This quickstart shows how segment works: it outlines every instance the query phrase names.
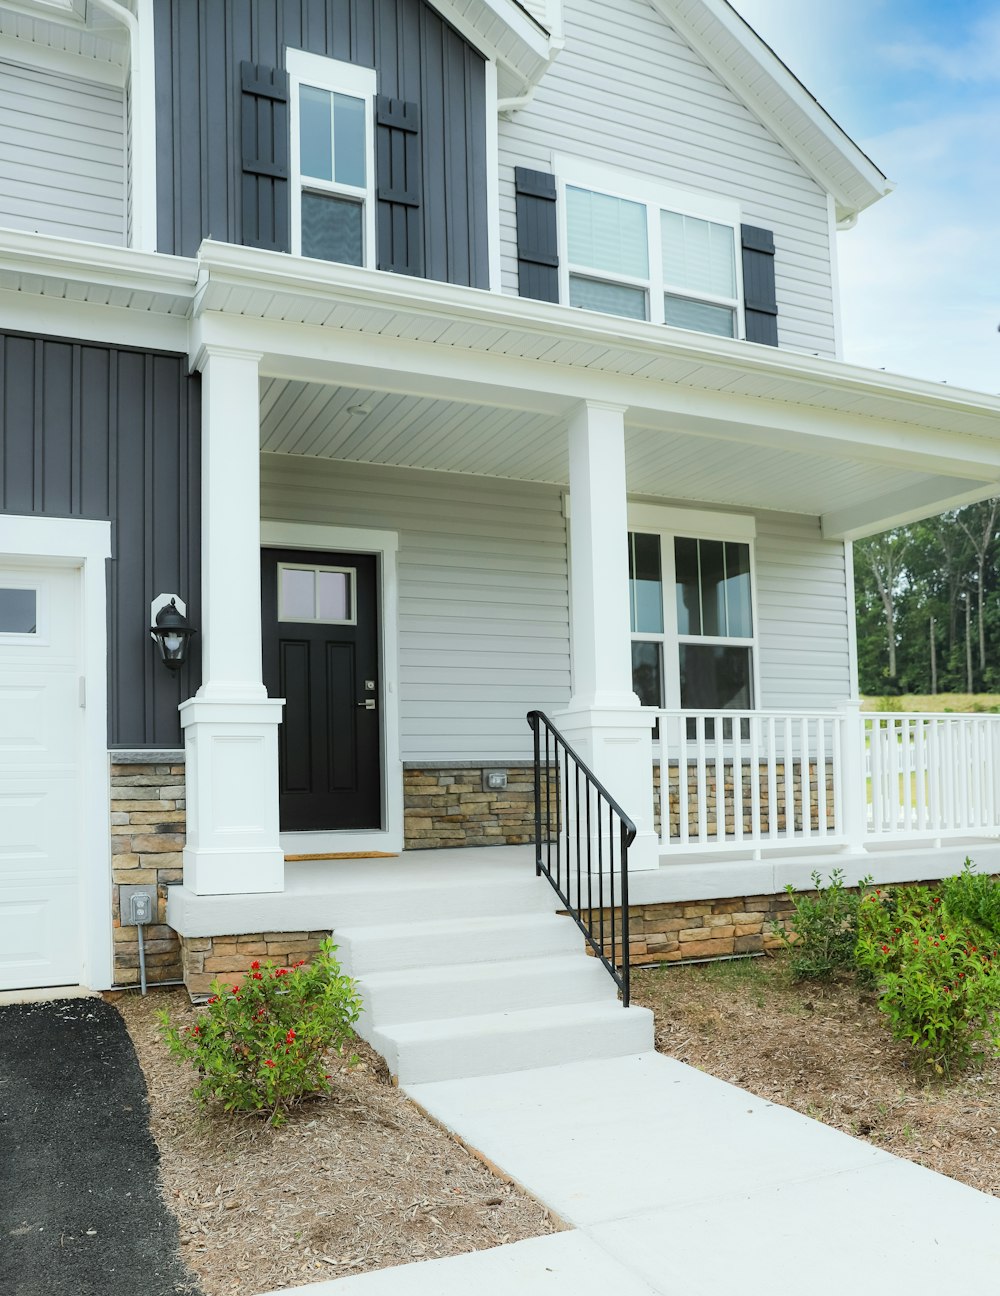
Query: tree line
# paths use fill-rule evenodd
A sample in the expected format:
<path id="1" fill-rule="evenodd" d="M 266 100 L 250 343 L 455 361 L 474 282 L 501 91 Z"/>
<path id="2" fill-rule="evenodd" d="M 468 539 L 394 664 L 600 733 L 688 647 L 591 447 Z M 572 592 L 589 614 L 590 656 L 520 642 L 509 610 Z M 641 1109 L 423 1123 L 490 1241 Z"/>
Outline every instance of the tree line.
<path id="1" fill-rule="evenodd" d="M 867 695 L 924 694 L 962 692 L 1000 692 L 1000 563 L 997 556 L 1000 534 L 1000 498 L 975 504 L 855 543 L 854 556 L 860 690 Z"/>

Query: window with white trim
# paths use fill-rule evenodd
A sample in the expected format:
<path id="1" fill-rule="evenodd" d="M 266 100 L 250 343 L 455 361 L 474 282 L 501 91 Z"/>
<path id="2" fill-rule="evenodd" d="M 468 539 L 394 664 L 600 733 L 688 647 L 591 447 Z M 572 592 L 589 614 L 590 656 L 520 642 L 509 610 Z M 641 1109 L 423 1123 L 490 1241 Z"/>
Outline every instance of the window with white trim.
<path id="1" fill-rule="evenodd" d="M 736 339 L 743 334 L 741 299 L 742 271 L 738 254 L 740 217 L 738 204 L 706 195 L 695 195 L 577 162 L 556 160 L 561 192 L 564 300 L 577 307 Z"/>
<path id="2" fill-rule="evenodd" d="M 375 70 L 290 49 L 287 53 L 291 103 L 292 223 L 292 253 L 345 264 L 372 267 L 375 258 L 374 130 L 373 107 L 376 84 Z"/>
<path id="3" fill-rule="evenodd" d="M 756 631 L 753 612 L 751 544 L 745 542 L 658 532 L 634 531 L 628 532 L 633 678 L 633 685 L 642 705 L 700 711 L 751 710 L 755 704 Z"/>

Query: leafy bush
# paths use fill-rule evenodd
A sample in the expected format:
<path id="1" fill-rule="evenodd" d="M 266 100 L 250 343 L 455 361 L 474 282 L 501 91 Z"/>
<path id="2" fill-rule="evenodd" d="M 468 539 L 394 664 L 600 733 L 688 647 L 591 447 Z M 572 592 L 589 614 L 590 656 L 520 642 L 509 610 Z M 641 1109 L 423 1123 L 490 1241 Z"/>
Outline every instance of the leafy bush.
<path id="1" fill-rule="evenodd" d="M 772 923 L 772 928 L 789 952 L 790 969 L 795 980 L 828 978 L 837 971 L 854 969 L 855 965 L 855 950 L 858 934 L 858 913 L 869 878 L 864 879 L 855 893 L 846 889 L 842 870 L 833 869 L 825 888 L 818 870 L 811 875 L 816 894 L 798 894 L 790 884 L 785 888 L 794 903 L 794 912 L 789 921 L 790 932 L 780 923 Z"/>
<path id="2" fill-rule="evenodd" d="M 975 924 L 992 940 L 1000 940 L 1000 883 L 996 878 L 975 872 L 975 865 L 967 857 L 961 874 L 943 881 L 941 885 L 941 894 L 945 911 L 950 919 Z"/>
<path id="3" fill-rule="evenodd" d="M 870 895 L 862 907 L 857 952 L 858 966 L 868 971 L 878 988 L 880 1009 L 886 1014 L 893 1037 L 912 1045 L 921 1068 L 940 1076 L 951 1076 L 990 1050 L 1000 1051 L 1000 958 L 996 949 L 980 947 L 967 926 L 951 921 L 944 912 L 940 898 L 921 887 Z"/>
<path id="4" fill-rule="evenodd" d="M 226 1111 L 270 1113 L 271 1124 L 281 1124 L 285 1112 L 306 1097 L 330 1091 L 325 1053 L 340 1048 L 353 1037 L 352 1025 L 358 1018 L 361 1003 L 352 980 L 341 973 L 332 941 L 326 939 L 310 966 L 302 961 L 288 968 L 254 962 L 242 984 L 227 987 L 217 980 L 204 1012 L 191 1027 L 173 1027 L 166 1011 L 159 1014 L 163 1037 L 173 1057 L 190 1063 L 198 1077 L 193 1093 L 200 1102 L 218 1100 Z"/>

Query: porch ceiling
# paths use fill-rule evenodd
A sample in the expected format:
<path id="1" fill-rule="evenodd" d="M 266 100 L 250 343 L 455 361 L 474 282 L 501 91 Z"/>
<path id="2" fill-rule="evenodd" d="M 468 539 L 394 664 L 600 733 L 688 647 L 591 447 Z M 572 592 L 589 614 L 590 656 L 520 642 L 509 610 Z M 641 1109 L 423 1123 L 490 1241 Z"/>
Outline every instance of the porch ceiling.
<path id="1" fill-rule="evenodd" d="M 351 387 L 268 378 L 261 383 L 261 448 L 265 452 L 567 485 L 568 479 L 566 420 L 572 405 L 567 401 L 565 412 L 543 413 Z M 912 501 L 930 490 L 975 491 L 978 482 L 940 478 L 895 467 L 782 447 L 773 448 L 661 427 L 642 426 L 626 419 L 629 492 L 639 496 L 824 516 L 854 515 L 867 507 L 880 516 L 885 498 L 899 493 Z"/>

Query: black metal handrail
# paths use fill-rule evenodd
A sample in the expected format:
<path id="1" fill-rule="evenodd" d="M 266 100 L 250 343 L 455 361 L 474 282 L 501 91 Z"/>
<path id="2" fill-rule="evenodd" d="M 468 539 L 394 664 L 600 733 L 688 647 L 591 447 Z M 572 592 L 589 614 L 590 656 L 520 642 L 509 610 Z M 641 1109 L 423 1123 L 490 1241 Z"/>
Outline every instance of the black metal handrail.
<path id="1" fill-rule="evenodd" d="M 536 875 L 546 876 L 597 957 L 601 960 L 621 990 L 623 1006 L 628 1007 L 630 999 L 630 971 L 628 886 L 628 850 L 636 835 L 636 825 L 545 715 L 534 710 L 526 717 L 534 736 L 534 780 Z M 621 915 L 616 928 L 615 909 Z"/>

